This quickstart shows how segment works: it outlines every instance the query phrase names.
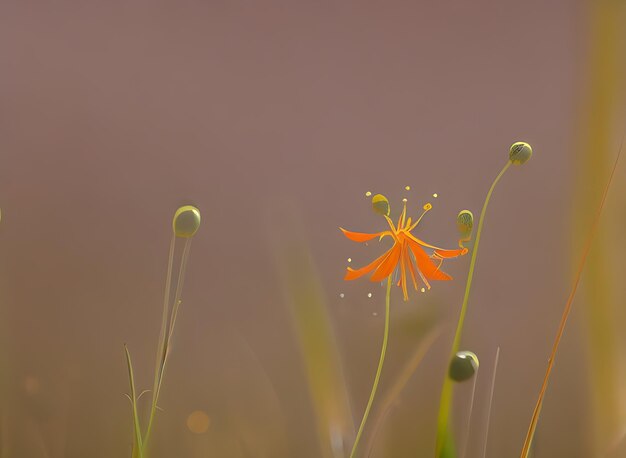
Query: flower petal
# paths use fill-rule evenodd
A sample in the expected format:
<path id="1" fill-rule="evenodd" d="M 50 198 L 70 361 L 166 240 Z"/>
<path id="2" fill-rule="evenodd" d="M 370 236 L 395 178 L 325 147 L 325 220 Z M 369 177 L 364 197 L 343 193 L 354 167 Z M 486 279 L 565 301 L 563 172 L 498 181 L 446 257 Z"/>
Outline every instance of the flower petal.
<path id="1" fill-rule="evenodd" d="M 344 280 L 353 280 L 359 278 L 364 275 L 379 267 L 384 260 L 388 257 L 391 250 L 389 250 L 381 256 L 369 264 L 359 269 L 353 269 L 348 266 Z"/>
<path id="2" fill-rule="evenodd" d="M 425 247 L 430 248 L 434 250 L 439 250 L 446 251 L 445 249 L 429 244 L 414 236 L 412 233 L 408 232 L 404 232 L 404 233 L 409 239 L 418 244 Z"/>
<path id="3" fill-rule="evenodd" d="M 437 249 L 433 252 L 441 258 L 448 259 L 453 258 L 464 255 L 468 253 L 468 249 L 466 248 L 463 248 L 459 249 Z"/>
<path id="4" fill-rule="evenodd" d="M 412 240 L 407 241 L 415 258 L 415 260 L 418 268 L 428 280 L 441 280 L 443 281 L 452 279 L 452 277 L 439 269 L 424 250 L 422 249 L 420 245 Z"/>
<path id="5" fill-rule="evenodd" d="M 376 282 L 383 280 L 391 275 L 393 271 L 397 265 L 399 261 L 400 255 L 402 249 L 401 244 L 395 243 L 391 249 L 389 250 L 388 255 L 381 263 L 377 268 L 374 273 L 371 277 L 371 281 Z"/>
<path id="6" fill-rule="evenodd" d="M 407 251 L 406 243 L 402 245 L 400 258 L 401 276 L 400 280 L 404 299 L 406 302 L 408 299 L 407 276 L 407 270 L 406 259 L 409 255 Z"/>
<path id="7" fill-rule="evenodd" d="M 356 242 L 366 242 L 380 236 L 385 234 L 386 231 L 372 234 L 368 233 L 362 233 L 349 231 L 342 228 L 339 228 L 347 238 Z"/>
<path id="8" fill-rule="evenodd" d="M 415 269 L 416 269 L 414 265 L 410 255 L 408 251 L 409 247 L 408 243 L 406 244 L 405 245 L 405 260 L 408 266 L 414 288 L 417 292 L 418 286 Z"/>

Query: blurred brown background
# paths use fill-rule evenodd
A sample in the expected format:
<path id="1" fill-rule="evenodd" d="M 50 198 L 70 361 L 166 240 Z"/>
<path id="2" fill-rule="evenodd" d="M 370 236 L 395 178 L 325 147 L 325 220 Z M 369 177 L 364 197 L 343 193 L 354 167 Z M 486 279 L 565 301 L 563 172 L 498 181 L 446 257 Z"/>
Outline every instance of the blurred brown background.
<path id="1" fill-rule="evenodd" d="M 495 347 L 501 348 L 488 457 L 518 456 L 578 254 L 573 234 L 576 189 L 602 184 L 576 181 L 581 152 L 577 145 L 592 81 L 589 56 L 593 54 L 593 6 L 582 1 L 420 2 L 230 2 L 226 1 L 136 2 L 38 2 L 0 1 L 0 323 L 3 450 L 7 457 L 104 458 L 130 456 L 131 426 L 123 342 L 132 350 L 140 386 L 150 387 L 172 215 L 178 204 L 193 203 L 203 211 L 203 225 L 194 242 L 174 350 L 163 390 L 154 457 L 318 457 L 320 453 L 307 382 L 274 253 L 282 241 L 306 242 L 329 310 L 357 425 L 366 402 L 376 365 L 383 326 L 384 288 L 366 281 L 342 282 L 347 257 L 360 266 L 375 253 L 341 237 L 338 225 L 364 232 L 381 230 L 382 222 L 370 210 L 365 191 L 386 193 L 396 208 L 410 184 L 409 202 L 419 205 L 439 193 L 420 233 L 433 244 L 455 245 L 455 213 L 466 207 L 478 214 L 490 183 L 507 159 L 509 144 L 520 139 L 532 144 L 536 154 L 526 166 L 509 171 L 495 192 L 485 226 L 463 346 L 478 353 L 485 371 L 478 385 L 476 435 L 484 430 L 484 407 Z M 434 286 L 427 298 L 414 294 L 408 304 L 393 296 L 394 326 L 386 375 L 390 381 L 416 344 L 400 330 L 423 307 L 436 307 L 443 332 L 407 385 L 374 454 L 394 458 L 432 456 L 439 389 L 468 266 L 468 257 L 445 265 L 456 281 Z M 592 457 L 591 410 L 583 305 L 576 301 L 538 430 L 536 457 Z M 186 427 L 187 416 L 196 409 L 209 413 L 209 432 L 195 436 Z M 623 214 L 624 193 L 613 192 L 606 212 Z M 609 158 L 616 153 L 625 118 L 616 117 Z M 614 283 L 624 271 L 615 255 L 606 271 Z M 616 87 L 623 88 L 624 67 L 617 67 Z M 385 453 L 390 436 L 401 447 Z M 624 182 L 624 163 L 617 178 Z"/>

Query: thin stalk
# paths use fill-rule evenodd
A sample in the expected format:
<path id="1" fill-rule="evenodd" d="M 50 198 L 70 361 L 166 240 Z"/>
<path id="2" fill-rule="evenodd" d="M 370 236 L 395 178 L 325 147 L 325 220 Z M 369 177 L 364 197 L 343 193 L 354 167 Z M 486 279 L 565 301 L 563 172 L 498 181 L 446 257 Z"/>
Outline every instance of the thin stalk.
<path id="1" fill-rule="evenodd" d="M 490 392 L 488 407 L 487 412 L 486 427 L 484 443 L 483 454 L 483 458 L 486 458 L 490 423 L 492 408 L 495 386 L 497 371 L 499 361 L 500 347 L 498 347 L 495 358 L 493 375 L 492 378 Z"/>
<path id="2" fill-rule="evenodd" d="M 372 433 L 368 435 L 368 441 L 366 445 L 366 456 L 370 456 L 374 447 L 377 434 L 388 416 L 392 408 L 394 403 L 398 398 L 410 379 L 417 369 L 426 354 L 441 333 L 441 328 L 437 327 L 429 331 L 423 339 L 419 343 L 412 357 L 406 364 L 392 387 L 386 392 L 386 396 L 382 400 L 378 415 L 373 418 L 374 424 Z"/>
<path id="3" fill-rule="evenodd" d="M 191 238 L 186 238 L 179 269 L 176 288 L 174 298 L 174 305 L 170 311 L 169 301 L 173 259 L 176 237 L 173 236 L 170 248 L 164 305 L 155 372 L 155 377 L 150 414 L 146 431 L 143 442 L 143 449 L 144 455 L 147 451 L 147 446 L 153 428 L 154 420 L 158 406 L 158 401 L 162 384 L 163 377 L 168 356 L 170 351 L 170 342 L 176 317 L 181 300 L 182 289 L 184 281 L 184 277 L 191 244 Z"/>
<path id="4" fill-rule="evenodd" d="M 477 381 L 479 373 L 479 369 L 477 369 L 474 375 L 473 380 L 472 390 L 469 411 L 468 415 L 466 432 L 464 442 L 463 440 L 462 452 L 460 456 L 461 458 L 465 458 L 467 452 L 467 448 L 469 443 L 471 428 L 471 422 L 474 404 Z"/>
<path id="5" fill-rule="evenodd" d="M 583 253 L 576 273 L 573 286 L 565 305 L 559 326 L 556 335 L 539 395 L 533 413 L 521 454 L 521 458 L 528 458 L 529 453 L 536 429 L 543 402 L 548 385 L 549 379 L 554 363 L 558 349 L 571 309 L 574 297 L 578 287 L 586 261 L 590 252 L 592 243 L 598 229 L 601 215 L 603 210 L 610 186 L 614 176 L 623 147 L 623 141 L 615 161 L 609 179 L 604 190 L 600 204 L 597 210 L 591 227 L 585 242 Z"/>
<path id="6" fill-rule="evenodd" d="M 141 431 L 137 407 L 137 400 L 134 376 L 134 374 L 130 354 L 127 346 L 124 345 L 129 377 L 130 388 L 131 392 L 130 397 L 132 407 L 134 436 L 132 456 L 134 458 L 143 458 L 143 448 Z"/>
<path id="7" fill-rule="evenodd" d="M 179 308 L 182 301 L 181 298 L 182 290 L 191 243 L 191 239 L 186 239 L 181 260 L 177 282 L 177 286 L 175 291 L 174 300 L 169 320 L 169 329 L 166 335 L 164 346 L 164 355 L 161 364 L 159 378 L 159 384 L 157 390 L 155 399 L 158 401 L 162 384 L 165 367 L 171 348 L 171 340 L 174 330 Z"/>
<path id="8" fill-rule="evenodd" d="M 391 281 L 391 274 L 387 280 L 386 298 L 385 317 L 385 324 L 383 340 L 379 362 L 373 385 L 367 405 L 360 425 L 357 434 L 352 450 L 350 454 L 350 458 L 354 458 L 356 455 L 357 448 L 365 425 L 377 391 L 385 357 L 387 348 L 389 332 L 390 314 L 390 303 Z"/>
<path id="9" fill-rule="evenodd" d="M 467 311 L 467 306 L 473 279 L 475 267 L 481 235 L 487 208 L 494 189 L 501 178 L 511 165 L 512 161 L 508 161 L 493 182 L 488 192 L 483 206 L 481 212 L 472 253 L 466 285 L 465 291 L 458 322 L 450 354 L 448 361 L 451 361 L 459 349 L 464 323 Z M 443 383 L 438 420 L 437 438 L 436 447 L 436 458 L 440 457 L 445 444 L 448 439 L 448 426 L 453 394 L 453 382 L 448 376 L 447 372 Z"/>
<path id="10" fill-rule="evenodd" d="M 164 348 L 167 330 L 171 289 L 171 285 L 175 247 L 176 238 L 174 234 L 173 234 L 171 239 L 169 251 L 164 298 L 162 316 L 161 326 L 157 348 L 155 367 L 160 368 L 161 363 L 164 352 Z M 160 370 L 155 370 L 155 374 L 154 379 L 152 395 L 153 399 L 153 405 L 155 402 L 155 398 L 159 381 Z"/>

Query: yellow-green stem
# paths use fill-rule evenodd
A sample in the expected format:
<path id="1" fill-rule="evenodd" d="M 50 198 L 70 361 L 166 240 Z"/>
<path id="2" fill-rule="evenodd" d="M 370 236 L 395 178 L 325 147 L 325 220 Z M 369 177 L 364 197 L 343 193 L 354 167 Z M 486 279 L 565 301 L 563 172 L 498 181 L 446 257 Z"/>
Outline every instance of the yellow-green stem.
<path id="1" fill-rule="evenodd" d="M 125 344 L 125 353 L 127 364 L 131 393 L 129 397 L 132 406 L 133 428 L 134 436 L 132 454 L 132 458 L 143 458 L 143 448 L 140 424 L 137 406 L 137 399 L 133 368 L 129 350 Z"/>
<path id="2" fill-rule="evenodd" d="M 166 279 L 166 286 L 162 324 L 157 353 L 157 362 L 155 370 L 155 381 L 153 391 L 152 400 L 148 425 L 143 440 L 142 452 L 144 456 L 148 456 L 148 445 L 152 431 L 165 369 L 170 350 L 170 342 L 172 335 L 178 309 L 180 304 L 185 272 L 191 244 L 191 238 L 186 238 L 181 258 L 174 298 L 174 305 L 170 308 L 169 301 L 169 296 L 171 283 L 172 265 L 176 238 L 174 235 L 171 243 L 168 264 L 168 271 Z"/>
<path id="3" fill-rule="evenodd" d="M 373 385 L 367 405 L 360 425 L 357 434 L 350 456 L 350 458 L 354 458 L 356 455 L 357 448 L 376 394 L 385 358 L 388 341 L 390 317 L 390 303 L 391 281 L 391 274 L 387 280 L 385 316 L 385 324 L 383 340 L 379 362 Z"/>
<path id="4" fill-rule="evenodd" d="M 472 284 L 474 272 L 483 225 L 487 208 L 492 194 L 498 182 L 511 165 L 512 161 L 508 161 L 493 182 L 487 194 L 480 216 L 474 244 L 472 252 L 466 286 L 457 326 L 450 354 L 448 361 L 451 361 L 454 356 L 459 350 L 460 342 L 467 310 L 468 301 Z M 449 418 L 453 395 L 453 382 L 448 376 L 447 372 L 443 383 L 437 427 L 436 458 L 440 458 L 444 446 L 448 439 L 448 428 Z"/>
<path id="5" fill-rule="evenodd" d="M 159 339 L 157 347 L 154 380 L 152 394 L 152 398 L 150 414 L 143 447 L 145 447 L 151 434 L 157 402 L 158 390 L 160 382 L 160 369 L 165 350 L 164 348 L 167 330 L 171 285 L 176 238 L 174 233 L 171 238 L 168 259 L 168 263 L 164 296 L 164 301 L 162 314 L 161 329 L 159 335 Z"/>

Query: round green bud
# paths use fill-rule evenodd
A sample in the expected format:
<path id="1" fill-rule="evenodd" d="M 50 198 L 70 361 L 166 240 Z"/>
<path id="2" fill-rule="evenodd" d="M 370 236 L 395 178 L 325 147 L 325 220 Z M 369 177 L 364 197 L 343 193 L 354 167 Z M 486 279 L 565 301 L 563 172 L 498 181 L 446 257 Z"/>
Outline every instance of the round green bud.
<path id="1" fill-rule="evenodd" d="M 388 216 L 390 213 L 390 207 L 388 199 L 384 195 L 380 194 L 377 194 L 372 197 L 372 207 L 375 212 L 384 216 Z"/>
<path id="2" fill-rule="evenodd" d="M 462 382 L 471 379 L 479 368 L 479 361 L 477 357 L 473 352 L 467 351 L 458 351 L 450 363 L 449 372 L 449 377 L 456 382 Z"/>
<path id="3" fill-rule="evenodd" d="M 174 232 L 177 237 L 188 238 L 192 237 L 197 231 L 201 222 L 201 217 L 200 212 L 195 206 L 187 205 L 179 208 L 175 213 L 173 220 L 173 228 Z"/>
<path id="4" fill-rule="evenodd" d="M 474 218 L 472 212 L 468 210 L 462 210 L 457 217 L 457 228 L 461 235 L 465 236 L 469 236 L 473 229 L 473 222 Z"/>
<path id="5" fill-rule="evenodd" d="M 532 147 L 528 143 L 522 142 L 516 142 L 511 146 L 509 154 L 509 158 L 511 162 L 515 165 L 522 165 L 530 159 L 532 155 Z"/>

